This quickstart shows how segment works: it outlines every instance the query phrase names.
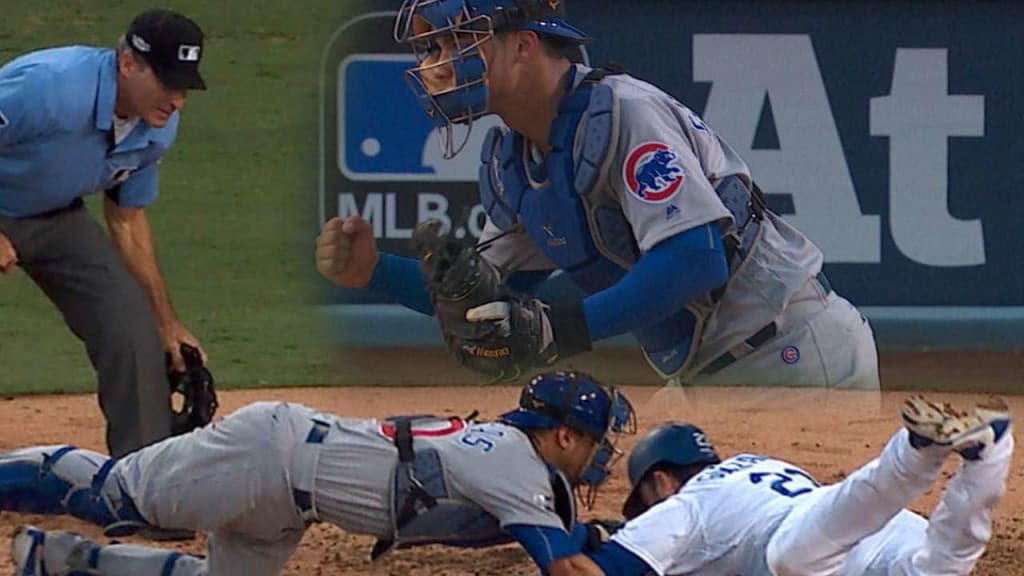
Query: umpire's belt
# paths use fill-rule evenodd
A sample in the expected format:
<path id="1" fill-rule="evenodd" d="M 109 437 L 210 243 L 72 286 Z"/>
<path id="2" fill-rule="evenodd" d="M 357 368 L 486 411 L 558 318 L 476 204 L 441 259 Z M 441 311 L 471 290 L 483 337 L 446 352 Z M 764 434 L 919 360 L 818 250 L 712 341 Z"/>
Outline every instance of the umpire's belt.
<path id="1" fill-rule="evenodd" d="M 726 352 L 712 361 L 699 372 L 701 375 L 710 376 L 722 370 L 767 342 L 778 334 L 778 326 L 775 322 L 771 322 L 743 342 L 746 347 L 745 353 L 737 354 L 733 352 Z M 814 278 L 820 285 L 823 291 L 823 295 L 827 297 L 833 290 L 824 272 L 819 272 Z"/>
<path id="2" fill-rule="evenodd" d="M 316 517 L 312 492 L 313 486 L 309 486 L 299 487 L 293 488 L 293 497 L 295 505 L 303 516 L 310 517 Z M 322 444 L 330 429 L 330 425 L 326 422 L 317 419 L 313 419 L 311 428 L 305 440 L 305 444 L 312 444 L 317 445 Z M 309 481 L 312 482 L 312 473 Z"/>

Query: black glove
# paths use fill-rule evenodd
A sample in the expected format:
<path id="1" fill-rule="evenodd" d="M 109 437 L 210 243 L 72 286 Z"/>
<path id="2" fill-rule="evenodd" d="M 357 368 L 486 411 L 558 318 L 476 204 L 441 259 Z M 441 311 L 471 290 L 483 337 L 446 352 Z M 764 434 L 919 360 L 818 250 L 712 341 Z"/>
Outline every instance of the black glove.
<path id="1" fill-rule="evenodd" d="M 186 368 L 184 372 L 178 372 L 168 369 L 168 377 L 172 402 L 172 435 L 184 434 L 210 423 L 216 412 L 218 404 L 213 375 L 203 364 L 201 356 L 198 350 L 186 344 L 181 344 L 181 352 Z M 175 398 L 175 394 L 181 394 L 181 399 Z M 170 367 L 169 354 L 167 360 Z M 175 405 L 180 402 L 180 406 Z"/>
<path id="2" fill-rule="evenodd" d="M 418 226 L 413 236 L 413 244 L 419 256 L 421 270 L 449 353 L 461 364 L 496 381 L 514 380 L 536 367 L 549 365 L 562 358 L 591 348 L 580 302 L 564 308 L 553 309 L 538 299 L 514 292 L 507 287 L 503 273 L 485 260 L 473 244 L 442 236 L 440 232 L 440 221 L 430 220 Z"/>
<path id="3" fill-rule="evenodd" d="M 623 526 L 624 522 L 612 519 L 593 519 L 584 524 L 587 531 L 587 539 L 584 545 L 584 551 L 593 551 L 599 549 L 601 545 L 609 540 L 611 536 Z"/>

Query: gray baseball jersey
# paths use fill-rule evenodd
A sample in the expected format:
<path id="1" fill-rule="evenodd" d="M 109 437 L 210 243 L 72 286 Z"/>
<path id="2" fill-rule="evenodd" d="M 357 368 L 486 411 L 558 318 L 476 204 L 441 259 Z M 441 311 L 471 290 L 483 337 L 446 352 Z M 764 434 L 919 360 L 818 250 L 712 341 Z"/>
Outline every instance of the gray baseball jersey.
<path id="1" fill-rule="evenodd" d="M 393 428 L 386 421 L 345 418 L 320 413 L 301 405 L 265 402 L 252 404 L 205 428 L 160 443 L 131 454 L 116 463 L 112 472 L 145 519 L 164 528 L 186 528 L 212 532 L 208 546 L 210 575 L 276 574 L 292 554 L 311 520 L 330 522 L 349 532 L 390 539 L 396 536 L 394 490 L 398 451 L 391 439 Z M 567 525 L 556 510 L 557 497 L 549 467 L 537 456 L 528 437 L 515 428 L 496 423 L 468 423 L 455 419 L 418 423 L 413 431 L 416 453 L 435 451 L 442 468 L 419 478 L 425 484 L 446 488 L 445 510 L 475 520 L 465 526 L 445 526 L 446 513 L 429 516 L 428 532 L 417 533 L 416 543 L 431 542 L 429 527 L 435 529 L 439 540 L 475 540 L 474 530 L 491 528 L 479 518 L 491 519 L 493 526 L 526 525 L 561 528 Z M 325 424 L 317 441 L 311 441 L 315 421 Z M 309 495 L 305 510 L 297 496 Z M 572 518 L 572 509 L 561 513 Z"/>
<path id="2" fill-rule="evenodd" d="M 439 456 L 451 492 L 449 498 L 478 506 L 496 519 L 500 525 L 529 525 L 564 528 L 565 524 L 555 511 L 551 474 L 546 464 L 539 458 L 527 436 L 516 428 L 499 423 L 467 423 L 459 419 L 418 422 L 412 432 L 416 452 L 435 450 Z M 390 534 L 390 505 L 385 487 L 390 485 L 398 459 L 397 450 L 393 442 L 395 426 L 387 421 L 333 418 L 328 420 L 332 428 L 321 446 L 316 475 L 316 505 L 322 519 L 352 531 L 386 536 Z"/>
<path id="3" fill-rule="evenodd" d="M 819 280 L 824 256 L 806 236 L 769 211 L 759 225 L 751 228 L 738 257 L 732 260 L 728 286 L 719 300 L 691 303 L 691 313 L 697 317 L 691 337 L 663 350 L 644 350 L 649 362 L 662 376 L 695 383 L 724 383 L 814 385 L 878 388 L 877 361 L 872 330 L 858 313 L 849 314 L 850 305 Z M 614 93 L 614 126 L 608 152 L 596 183 L 587 193 L 590 203 L 617 206 L 625 218 L 634 243 L 642 254 L 670 236 L 713 222 L 727 228 L 735 219 L 715 189 L 730 176 L 751 188 L 752 180 L 747 164 L 696 113 L 654 86 L 625 74 L 616 74 L 599 80 Z M 495 240 L 483 256 L 497 266 L 523 261 L 522 270 L 544 270 L 553 267 L 544 252 L 552 248 L 536 243 L 525 231 L 514 231 L 496 239 L 501 230 L 488 218 L 480 242 Z M 771 358 L 751 358 L 746 368 L 742 358 L 752 352 L 747 340 L 770 327 L 779 337 L 757 342 Z M 732 359 L 730 369 L 713 376 L 707 368 L 727 355 Z M 574 143 L 577 156 L 588 146 L 580 140 L 591 135 L 581 127 Z M 524 162 L 540 159 L 538 150 L 523 150 Z M 577 86 L 590 69 L 578 65 Z M 814 320 L 819 324 L 813 335 L 806 325 Z"/>

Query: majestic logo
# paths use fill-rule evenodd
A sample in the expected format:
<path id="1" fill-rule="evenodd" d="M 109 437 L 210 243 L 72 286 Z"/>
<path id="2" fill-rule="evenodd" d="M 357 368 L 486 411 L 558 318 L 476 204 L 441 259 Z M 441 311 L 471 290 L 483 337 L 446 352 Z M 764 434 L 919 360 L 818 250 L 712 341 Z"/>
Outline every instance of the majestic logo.
<path id="1" fill-rule="evenodd" d="M 689 118 L 691 125 L 695 130 L 703 132 L 707 132 L 707 127 L 702 120 L 692 113 L 690 113 Z"/>
<path id="2" fill-rule="evenodd" d="M 623 175 L 626 185 L 633 194 L 641 200 L 648 203 L 662 203 L 674 196 L 680 188 L 684 180 L 683 170 L 678 164 L 678 155 L 662 142 L 648 142 L 635 147 L 629 154 L 623 167 Z"/>

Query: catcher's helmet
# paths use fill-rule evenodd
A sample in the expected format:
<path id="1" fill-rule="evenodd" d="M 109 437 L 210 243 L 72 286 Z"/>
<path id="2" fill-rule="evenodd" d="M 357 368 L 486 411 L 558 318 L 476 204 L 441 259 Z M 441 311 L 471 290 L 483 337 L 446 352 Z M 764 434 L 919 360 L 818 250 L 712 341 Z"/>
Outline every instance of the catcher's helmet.
<path id="1" fill-rule="evenodd" d="M 633 421 L 633 410 L 627 399 L 615 387 L 603 384 L 587 374 L 573 371 L 556 371 L 536 376 L 522 388 L 518 408 L 500 415 L 498 420 L 523 429 L 543 429 L 565 426 L 584 434 L 599 442 L 610 432 L 623 432 Z"/>
<path id="2" fill-rule="evenodd" d="M 634 411 L 628 399 L 614 386 L 603 384 L 587 374 L 573 371 L 558 371 L 537 375 L 523 388 L 517 409 L 502 414 L 497 420 L 522 429 L 547 429 L 564 426 L 586 435 L 600 445 L 588 467 L 579 479 L 581 484 L 595 488 L 606 480 L 615 461 L 615 455 L 622 453 L 615 447 L 619 434 L 635 434 L 636 427 Z M 584 498 L 588 506 L 592 505 L 597 493 L 593 491 Z"/>
<path id="3" fill-rule="evenodd" d="M 394 28 L 394 37 L 397 42 L 410 45 L 417 59 L 418 65 L 407 72 L 407 79 L 418 101 L 441 132 L 445 158 L 454 157 L 468 141 L 469 129 L 456 145 L 453 135 L 453 126 L 457 124 L 471 125 L 473 120 L 488 113 L 487 64 L 481 56 L 479 47 L 499 32 L 515 30 L 529 30 L 567 44 L 581 44 L 590 40 L 588 36 L 565 21 L 562 0 L 404 0 L 399 8 Z M 442 91 L 430 93 L 419 74 L 432 68 L 451 66 L 454 79 L 452 86 Z M 443 38 L 449 40 L 454 47 L 449 57 L 441 60 L 438 41 Z"/>
<path id="4" fill-rule="evenodd" d="M 631 491 L 623 507 L 623 515 L 627 518 L 638 516 L 646 508 L 639 499 L 639 485 L 649 471 L 658 464 L 663 463 L 681 466 L 700 464 L 716 464 L 721 461 L 714 447 L 700 428 L 690 424 L 669 422 L 661 424 L 652 429 L 639 440 L 630 453 L 627 465 Z"/>

